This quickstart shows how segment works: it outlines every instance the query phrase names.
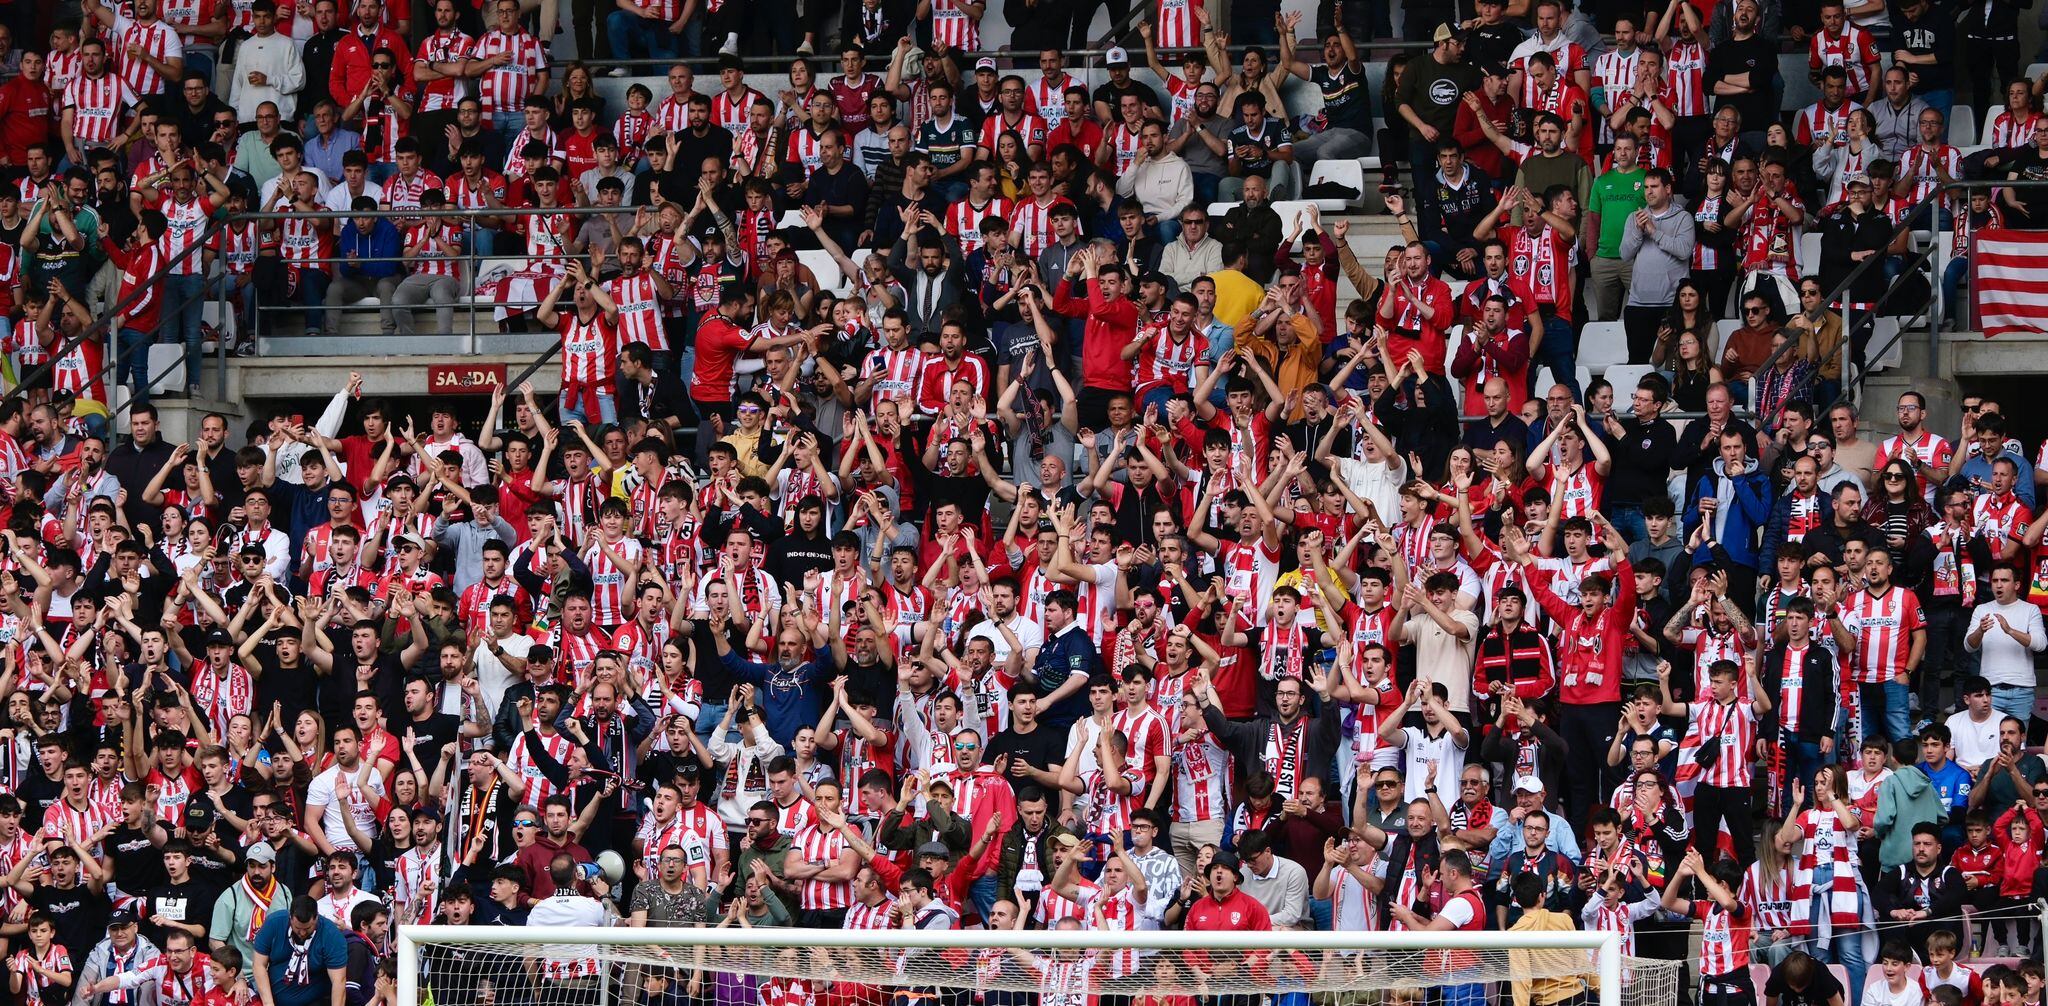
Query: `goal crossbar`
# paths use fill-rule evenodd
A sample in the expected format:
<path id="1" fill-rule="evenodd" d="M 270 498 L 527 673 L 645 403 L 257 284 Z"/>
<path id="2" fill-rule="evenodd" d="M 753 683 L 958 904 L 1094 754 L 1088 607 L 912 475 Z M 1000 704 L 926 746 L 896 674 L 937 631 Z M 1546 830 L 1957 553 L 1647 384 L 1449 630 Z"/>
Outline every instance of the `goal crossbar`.
<path id="1" fill-rule="evenodd" d="M 1583 951 L 1592 953 L 1600 1006 L 1622 1006 L 1623 970 L 1620 933 L 1601 931 L 1406 931 L 1402 932 L 1304 931 L 900 930 L 675 927 L 619 928 L 410 925 L 397 928 L 397 989 L 400 1006 L 420 1006 L 420 969 L 422 947 L 431 944 L 688 948 L 701 947 L 780 949 L 795 947 L 845 949 L 997 950 L 1022 947 L 1050 951 L 1290 951 L 1294 952 L 1537 951 Z"/>

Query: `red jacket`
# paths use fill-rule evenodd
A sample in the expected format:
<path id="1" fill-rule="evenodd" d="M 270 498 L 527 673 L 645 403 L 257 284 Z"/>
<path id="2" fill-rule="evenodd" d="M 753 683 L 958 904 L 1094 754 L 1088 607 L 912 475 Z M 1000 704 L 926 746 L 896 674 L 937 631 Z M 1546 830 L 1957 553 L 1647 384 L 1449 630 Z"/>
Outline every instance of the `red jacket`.
<path id="1" fill-rule="evenodd" d="M 162 302 L 162 282 L 165 264 L 161 242 L 150 243 L 131 250 L 115 244 L 110 239 L 102 238 L 102 246 L 109 259 L 122 269 L 116 304 L 126 304 L 120 327 L 152 333 L 157 329 Z M 136 300 L 129 302 L 130 296 L 139 294 Z"/>
<path id="2" fill-rule="evenodd" d="M 1087 279 L 1087 298 L 1085 302 L 1073 296 L 1070 277 L 1063 277 L 1055 290 L 1053 310 L 1068 317 L 1087 318 L 1083 338 L 1083 387 L 1100 390 L 1132 392 L 1131 365 L 1121 357 L 1121 351 L 1136 335 L 1139 319 L 1138 305 L 1128 299 L 1104 300 L 1098 279 Z"/>
<path id="3" fill-rule="evenodd" d="M 395 55 L 403 82 L 401 93 L 409 93 L 414 86 L 410 51 L 404 39 L 388 27 L 379 27 L 368 45 L 358 32 L 348 32 L 335 42 L 328 84 L 330 94 L 337 105 L 344 108 L 361 93 L 370 80 L 372 54 L 376 48 L 390 48 Z"/>
<path id="4" fill-rule="evenodd" d="M 7 164 L 18 167 L 24 165 L 27 148 L 34 144 L 51 142 L 56 136 L 59 117 L 59 99 L 46 85 L 18 76 L 0 87 L 0 158 L 4 158 Z"/>
<path id="5" fill-rule="evenodd" d="M 1562 646 L 1560 702 L 1573 705 L 1620 702 L 1623 662 L 1636 602 L 1631 565 L 1624 560 L 1616 564 L 1611 574 L 1613 603 L 1590 621 L 1579 607 L 1562 601 L 1548 586 L 1555 573 L 1531 566 L 1528 586 L 1546 613 L 1565 629 Z"/>

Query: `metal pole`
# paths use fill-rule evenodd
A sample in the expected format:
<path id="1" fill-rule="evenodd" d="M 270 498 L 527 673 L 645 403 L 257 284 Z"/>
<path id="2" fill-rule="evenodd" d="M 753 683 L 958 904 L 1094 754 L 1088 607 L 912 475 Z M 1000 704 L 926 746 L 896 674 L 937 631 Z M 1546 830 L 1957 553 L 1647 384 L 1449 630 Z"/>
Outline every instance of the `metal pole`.
<path id="1" fill-rule="evenodd" d="M 1598 951 L 1607 946 L 1619 947 L 1619 934 L 1602 931 L 1406 931 L 1402 932 L 1342 931 L 1309 933 L 1286 931 L 1151 931 L 1075 930 L 1031 931 L 1021 940 L 1016 932 L 981 930 L 889 930 L 886 939 L 891 948 L 978 949 L 1029 946 L 1048 949 L 1253 950 L 1466 950 L 1513 949 Z M 873 948 L 878 945 L 873 932 L 856 930 L 780 929 L 526 927 L 409 925 L 400 933 L 437 943 L 529 944 L 546 943 L 616 946 L 695 946 Z"/>
<path id="2" fill-rule="evenodd" d="M 480 269 L 480 259 L 477 253 L 477 230 L 473 227 L 466 251 L 469 269 L 469 277 L 467 284 L 473 298 Z M 479 353 L 476 304 L 470 303 L 468 312 L 468 330 L 467 353 L 472 356 Z"/>

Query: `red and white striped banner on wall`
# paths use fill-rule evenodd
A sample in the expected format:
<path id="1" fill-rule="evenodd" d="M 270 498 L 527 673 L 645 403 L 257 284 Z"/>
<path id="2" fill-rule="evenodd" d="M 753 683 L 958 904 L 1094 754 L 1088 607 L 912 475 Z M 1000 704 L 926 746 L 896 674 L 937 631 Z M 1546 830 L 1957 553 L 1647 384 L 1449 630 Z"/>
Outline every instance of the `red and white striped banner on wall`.
<path id="1" fill-rule="evenodd" d="M 1976 236 L 1969 254 L 1976 325 L 1988 337 L 2011 333 L 2048 333 L 2048 231 L 2028 231 L 1994 228 L 1984 230 Z"/>

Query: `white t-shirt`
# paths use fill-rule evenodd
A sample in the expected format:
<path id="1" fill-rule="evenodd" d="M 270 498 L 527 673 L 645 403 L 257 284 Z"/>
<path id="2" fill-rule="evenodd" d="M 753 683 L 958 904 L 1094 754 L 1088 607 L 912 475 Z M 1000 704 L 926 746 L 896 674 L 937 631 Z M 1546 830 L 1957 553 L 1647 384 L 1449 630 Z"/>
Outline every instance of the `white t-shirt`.
<path id="1" fill-rule="evenodd" d="M 1465 746 L 1457 742 L 1455 734 L 1448 728 L 1432 740 L 1424 728 L 1406 727 L 1403 731 L 1403 745 L 1405 789 L 1404 800 L 1412 801 L 1426 797 L 1425 785 L 1428 775 L 1428 763 L 1437 763 L 1436 786 L 1439 797 L 1447 807 L 1458 799 L 1458 787 L 1466 752 Z"/>
<path id="2" fill-rule="evenodd" d="M 1873 971 L 1861 999 L 1862 1006 L 1924 1006 L 1923 993 L 1917 981 L 1907 981 L 1903 990 L 1894 992 L 1880 969 Z"/>
<path id="3" fill-rule="evenodd" d="M 322 828 L 328 842 L 338 848 L 357 849 L 357 845 L 345 826 L 343 813 L 353 813 L 358 830 L 374 837 L 377 831 L 376 805 L 386 795 L 382 777 L 367 763 L 359 762 L 354 772 L 344 775 L 339 766 L 330 767 L 314 778 L 307 793 L 306 804 L 323 806 Z"/>
<path id="4" fill-rule="evenodd" d="M 1974 768 L 1996 758 L 1999 753 L 1999 727 L 2003 716 L 1994 709 L 1982 723 L 1974 722 L 1966 708 L 1948 717 L 1945 723 L 1952 736 L 1953 759 L 1961 765 Z"/>
<path id="5" fill-rule="evenodd" d="M 978 638 L 989 640 L 995 651 L 993 664 L 999 667 L 1005 665 L 1011 654 L 1011 647 L 993 621 L 985 619 L 969 630 L 966 639 L 971 640 Z M 1043 631 L 1041 627 L 1013 612 L 1008 624 L 1023 650 L 1039 649 L 1043 644 Z"/>

